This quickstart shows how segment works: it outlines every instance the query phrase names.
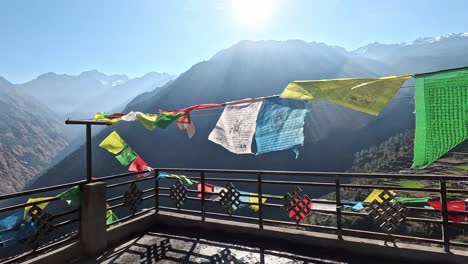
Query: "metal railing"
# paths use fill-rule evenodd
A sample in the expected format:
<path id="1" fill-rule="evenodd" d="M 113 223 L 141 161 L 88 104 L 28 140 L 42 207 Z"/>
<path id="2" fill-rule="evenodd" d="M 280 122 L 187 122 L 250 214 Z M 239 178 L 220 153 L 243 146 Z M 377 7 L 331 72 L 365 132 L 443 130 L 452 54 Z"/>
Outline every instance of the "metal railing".
<path id="1" fill-rule="evenodd" d="M 13 240 L 1 241 L 0 252 L 1 252 L 0 263 L 15 263 L 30 258 L 48 251 L 57 247 L 65 241 L 71 241 L 77 238 L 79 234 L 80 210 L 79 206 L 71 207 L 63 203 L 56 203 L 60 199 L 54 195 L 64 191 L 68 188 L 81 185 L 86 183 L 86 181 L 75 182 L 13 193 L 4 195 L 0 195 L 0 202 L 3 204 L 0 210 L 1 219 L 5 220 L 9 216 L 21 215 L 13 220 L 15 226 L 9 227 L 0 225 L 0 238 L 9 238 Z M 29 202 L 23 201 L 27 198 L 38 198 L 40 197 L 50 197 L 44 200 L 33 202 Z M 33 231 L 24 231 L 25 226 L 31 226 Z M 39 206 L 44 203 L 49 203 L 44 209 Z M 17 236 L 20 232 L 25 232 L 24 235 Z M 13 243 L 12 246 L 7 246 L 7 243 Z"/>
<path id="2" fill-rule="evenodd" d="M 441 245 L 447 253 L 451 246 L 468 247 L 468 243 L 452 241 L 455 234 L 465 234 L 453 229 L 459 227 L 463 228 L 468 226 L 468 222 L 451 221 L 449 216 L 458 215 L 468 216 L 468 212 L 447 211 L 448 194 L 468 194 L 468 189 L 454 188 L 447 188 L 447 182 L 455 186 L 454 182 L 468 180 L 468 176 L 360 173 L 308 172 L 241 170 L 154 168 L 155 175 L 149 177 L 109 184 L 107 188 L 109 194 L 113 189 L 128 185 L 133 186 L 133 194 L 130 188 L 125 195 L 114 196 L 106 201 L 110 203 L 123 202 L 110 206 L 110 210 L 126 207 L 145 201 L 153 201 L 140 211 L 132 209 L 129 215 L 112 224 L 121 223 L 138 215 L 154 209 L 156 213 L 162 210 L 200 216 L 200 221 L 206 221 L 207 217 L 214 218 L 227 218 L 232 220 L 257 223 L 260 230 L 266 225 L 299 228 L 307 230 L 336 234 L 338 239 L 349 236 L 378 239 L 388 242 L 402 241 L 418 243 Z M 365 190 L 369 193 L 375 189 L 412 193 L 417 192 L 436 194 L 441 200 L 441 210 L 429 208 L 402 205 L 394 202 L 393 196 L 386 201 L 387 207 L 381 207 L 376 203 L 365 204 L 365 209 L 358 212 L 345 210 L 343 206 L 355 204 L 356 202 L 342 199 L 345 190 Z M 361 184 L 351 181 L 356 179 L 383 180 L 393 179 L 398 180 L 415 180 L 427 182 L 431 187 L 413 187 L 391 186 L 379 184 Z M 195 190 L 169 179 L 158 180 L 157 176 L 159 171 L 174 173 L 192 174 L 190 179 L 198 181 L 200 188 Z M 335 205 L 335 210 L 308 209 L 297 205 L 307 199 L 313 204 L 318 203 Z M 333 215 L 336 221 L 311 224 L 309 218 L 317 214 Z M 223 183 L 227 183 L 223 193 L 205 191 L 205 183 Z M 349 218 L 361 218 L 373 225 L 366 229 L 345 222 Z M 105 181 L 121 179 L 138 173 L 126 173 L 95 179 L 99 181 Z M 328 188 L 328 196 L 333 197 L 326 200 L 311 198 L 321 188 Z M 429 233 L 435 233 L 428 237 L 410 234 L 422 227 L 431 229 Z M 254 213 L 239 209 L 240 205 L 249 206 L 258 206 L 258 211 Z M 240 193 L 235 184 L 244 185 L 251 190 L 248 195 Z M 412 231 L 404 230 L 405 225 L 415 223 L 423 224 Z M 257 202 L 240 201 L 239 197 L 257 197 Z M 387 210 L 391 210 L 396 221 L 390 215 L 382 214 Z M 232 175 L 245 175 L 241 178 L 233 178 Z M 292 189 L 292 192 L 278 192 L 285 189 Z M 266 191 L 266 187 L 276 186 L 270 191 Z M 226 192 L 237 192 L 232 197 Z M 305 189 L 302 195 L 297 187 Z M 211 199 L 214 195 L 224 199 Z M 304 217 L 293 218 L 302 213 Z M 383 226 L 395 228 L 379 229 Z M 261 202 L 265 197 L 267 202 Z M 223 214 L 220 210 L 228 211 Z M 287 181 L 281 178 L 288 177 Z M 140 194 L 135 197 L 135 192 Z"/>

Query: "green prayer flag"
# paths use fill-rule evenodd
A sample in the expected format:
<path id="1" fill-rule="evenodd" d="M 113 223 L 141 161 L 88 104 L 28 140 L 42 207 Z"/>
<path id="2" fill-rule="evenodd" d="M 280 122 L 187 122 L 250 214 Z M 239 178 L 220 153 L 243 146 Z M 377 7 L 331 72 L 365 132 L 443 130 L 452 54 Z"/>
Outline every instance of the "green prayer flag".
<path id="1" fill-rule="evenodd" d="M 175 113 L 171 112 L 163 112 L 159 114 L 149 114 L 137 113 L 136 116 L 137 118 L 144 127 L 149 130 L 153 130 L 157 128 L 165 128 L 175 121 L 175 120 L 183 114 L 185 113 L 181 112 Z"/>
<path id="2" fill-rule="evenodd" d="M 126 166 L 128 165 L 139 156 L 127 145 L 124 149 L 119 155 L 115 156 L 115 158 L 119 161 L 122 166 Z"/>
<path id="3" fill-rule="evenodd" d="M 106 224 L 109 225 L 119 220 L 115 214 L 113 212 L 106 220 Z"/>
<path id="4" fill-rule="evenodd" d="M 57 195 L 56 197 L 59 198 L 64 201 L 67 202 L 68 205 L 75 206 L 79 206 L 81 203 L 80 187 L 79 186 L 75 186 Z"/>
<path id="5" fill-rule="evenodd" d="M 394 198 L 396 202 L 404 203 L 427 203 L 427 201 L 431 198 L 429 197 L 412 198 L 410 197 L 396 197 Z"/>
<path id="6" fill-rule="evenodd" d="M 192 185 L 198 182 L 193 180 L 192 180 L 187 177 L 188 176 L 182 175 L 170 174 L 167 178 L 177 179 L 179 180 L 186 185 Z"/>
<path id="7" fill-rule="evenodd" d="M 468 68 L 434 73 L 415 75 L 415 97 L 416 125 L 414 149 L 413 169 L 423 169 L 442 156 L 459 144 L 468 139 Z"/>

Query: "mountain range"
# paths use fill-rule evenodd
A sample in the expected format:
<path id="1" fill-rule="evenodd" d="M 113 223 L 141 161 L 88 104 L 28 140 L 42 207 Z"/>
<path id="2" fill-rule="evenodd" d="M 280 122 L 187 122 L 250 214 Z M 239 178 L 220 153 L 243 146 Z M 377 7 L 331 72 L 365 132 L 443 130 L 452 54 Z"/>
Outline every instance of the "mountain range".
<path id="1" fill-rule="evenodd" d="M 391 45 L 374 43 L 353 51 L 320 43 L 296 40 L 284 41 L 242 41 L 214 55 L 211 59 L 196 64 L 173 81 L 157 89 L 139 95 L 128 104 L 124 111 L 154 112 L 160 109 L 174 109 L 201 103 L 215 103 L 245 98 L 279 94 L 290 81 L 299 80 L 350 77 L 371 77 L 424 72 L 468 65 L 468 34 L 456 34 L 432 39 L 427 38 L 408 43 Z M 174 126 L 153 131 L 146 130 L 137 123 L 119 123 L 114 127 L 127 143 L 153 167 L 182 167 L 248 169 L 338 171 L 345 171 L 351 167 L 354 153 L 379 143 L 391 136 L 414 127 L 414 107 L 412 82 L 408 81 L 386 108 L 376 117 L 325 102 L 311 102 L 304 130 L 306 141 L 297 160 L 290 150 L 260 155 L 233 155 L 207 139 L 219 116 L 221 109 L 193 113 L 193 120 L 197 129 L 196 135 L 190 140 Z M 37 179 L 30 187 L 36 187 L 82 179 L 85 174 L 85 153 L 83 145 Z M 98 147 L 99 143 L 112 129 L 106 129 L 93 138 L 93 172 L 96 177 L 122 172 L 127 169 L 118 164 L 113 155 Z"/>

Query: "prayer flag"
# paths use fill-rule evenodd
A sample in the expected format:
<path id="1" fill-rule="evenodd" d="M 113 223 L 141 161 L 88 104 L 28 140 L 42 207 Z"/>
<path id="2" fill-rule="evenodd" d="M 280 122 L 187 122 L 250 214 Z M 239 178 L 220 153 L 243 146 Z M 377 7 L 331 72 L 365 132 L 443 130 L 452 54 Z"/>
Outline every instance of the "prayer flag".
<path id="1" fill-rule="evenodd" d="M 205 199 L 208 200 L 215 201 L 219 201 L 220 199 L 219 192 L 220 194 L 221 190 L 228 190 L 225 188 L 221 187 L 213 185 L 213 184 L 206 183 L 204 184 L 205 188 Z M 202 185 L 199 181 L 197 188 L 197 197 L 201 198 L 202 196 Z"/>
<path id="2" fill-rule="evenodd" d="M 319 80 L 295 81 L 288 84 L 280 96 L 281 98 L 285 98 L 301 100 L 325 100 L 359 111 L 374 115 L 378 115 L 380 111 L 384 108 L 393 97 L 405 81 L 412 77 L 412 75 L 404 76 L 390 76 L 379 78 L 347 78 L 339 79 Z"/>
<path id="3" fill-rule="evenodd" d="M 265 100 L 264 104 L 258 116 L 255 138 L 257 147 L 257 155 L 280 150 L 291 149 L 296 153 L 296 159 L 299 153 L 298 148 L 304 144 L 304 136 L 303 129 L 305 117 L 308 111 L 307 109 L 304 109 L 305 105 L 303 102 L 295 102 L 290 100 L 280 99 L 273 99 Z"/>
<path id="4" fill-rule="evenodd" d="M 160 179 L 168 178 L 175 179 L 179 180 L 186 185 L 192 185 L 196 183 L 198 183 L 197 182 L 188 178 L 187 176 L 183 175 L 171 174 L 164 172 L 159 172 L 159 174 L 157 178 Z"/>
<path id="5" fill-rule="evenodd" d="M 61 193 L 56 196 L 57 197 L 66 202 L 67 202 L 68 205 L 75 206 L 79 206 L 81 203 L 80 187 L 79 186 L 75 186 Z"/>
<path id="6" fill-rule="evenodd" d="M 438 159 L 459 144 L 468 139 L 468 68 L 465 69 L 448 71 L 440 73 L 419 74 L 415 76 L 415 103 L 416 123 L 414 149 L 413 169 L 423 169 Z"/>
<path id="7" fill-rule="evenodd" d="M 115 215 L 111 209 L 107 209 L 109 210 L 106 210 L 106 224 L 109 225 L 113 223 L 118 220 L 117 216 Z M 106 204 L 106 208 L 109 208 L 109 206 L 110 205 Z"/>
<path id="8" fill-rule="evenodd" d="M 128 145 L 126 145 L 122 152 L 118 155 L 114 157 L 119 161 L 122 166 L 126 166 L 128 165 L 135 160 L 138 156 Z"/>
<path id="9" fill-rule="evenodd" d="M 139 156 L 129 165 L 128 171 L 132 172 L 147 171 L 152 168 Z M 137 174 L 137 176 L 138 178 L 142 176 L 141 174 Z"/>
<path id="10" fill-rule="evenodd" d="M 447 201 L 447 211 L 464 212 L 466 211 L 466 207 L 465 202 L 464 200 L 461 200 L 457 201 Z M 468 216 L 461 214 L 448 213 L 448 219 L 452 221 L 457 223 L 464 222 L 468 221 Z M 433 208 L 437 210 L 441 210 L 441 201 L 439 200 L 436 200 L 432 201 L 428 201 L 428 204 Z"/>
<path id="11" fill-rule="evenodd" d="M 153 130 L 157 128 L 165 128 L 168 126 L 183 114 L 182 112 L 175 113 L 173 112 L 162 112 L 159 114 L 148 114 L 138 113 L 137 112 L 136 117 L 144 127 L 150 130 Z"/>
<path id="12" fill-rule="evenodd" d="M 126 145 L 125 141 L 124 141 L 116 131 L 112 131 L 99 145 L 99 146 L 114 154 L 118 154 L 119 152 L 123 150 Z"/>
<path id="13" fill-rule="evenodd" d="M 27 206 L 25 207 L 24 212 L 24 218 L 29 221 L 30 217 L 28 217 L 28 213 L 31 209 L 33 206 L 37 206 L 38 207 L 42 210 L 48 205 L 49 201 L 46 200 L 49 200 L 55 197 L 43 197 L 41 198 L 30 198 L 27 200 L 27 204 L 43 201 L 45 201 L 46 202 L 36 204 L 34 205 Z"/>
<path id="14" fill-rule="evenodd" d="M 179 129 L 182 131 L 183 131 L 188 135 L 189 139 L 191 139 L 195 133 L 195 128 L 192 122 L 189 112 L 186 112 L 180 116 L 177 120 L 177 124 Z"/>
<path id="15" fill-rule="evenodd" d="M 99 112 L 95 114 L 94 119 L 95 121 L 99 121 L 108 122 L 113 124 L 119 122 L 120 120 L 120 118 L 116 118 L 115 116 L 110 115 L 113 118 L 109 118 L 109 115 L 105 114 L 104 112 Z"/>
<path id="16" fill-rule="evenodd" d="M 137 114 L 143 114 L 140 112 L 136 112 L 132 111 L 127 114 L 121 117 L 121 120 L 128 122 L 136 121 L 138 120 L 137 118 Z"/>
<path id="17" fill-rule="evenodd" d="M 380 197 L 381 193 L 385 190 L 379 189 L 374 189 L 371 193 L 364 201 L 366 203 L 370 203 L 374 201 L 375 200 L 377 200 L 377 202 L 382 203 L 383 201 Z M 394 192 L 392 191 L 388 191 L 393 195 L 394 195 Z M 393 201 L 394 201 L 394 199 L 390 200 Z"/>
<path id="18" fill-rule="evenodd" d="M 252 205 L 248 206 L 251 207 L 249 208 L 256 212 L 259 210 L 259 201 L 258 194 L 256 193 L 250 193 L 251 196 L 249 198 L 250 203 L 255 203 L 258 205 Z M 262 204 L 264 204 L 266 202 L 267 198 L 263 198 L 262 196 Z"/>
<path id="19" fill-rule="evenodd" d="M 135 114 L 136 117 L 145 128 L 149 130 L 154 130 L 156 127 L 153 126 L 157 119 L 158 115 L 156 114 L 146 114 L 138 112 L 138 113 Z"/>
<path id="20" fill-rule="evenodd" d="M 33 235 L 37 232 L 37 229 L 32 221 L 27 221 L 24 219 L 23 212 L 18 212 L 13 215 L 7 217 L 0 220 L 0 245 L 5 248 L 13 245 L 19 241 L 27 238 Z"/>
<path id="21" fill-rule="evenodd" d="M 248 103 L 236 105 L 230 105 L 226 106 L 215 127 L 210 134 L 208 138 L 209 140 L 222 146 L 229 151 L 238 154 L 252 154 L 251 148 L 253 137 L 255 131 L 257 118 L 262 102 L 261 100 L 260 102 Z"/>
<path id="22" fill-rule="evenodd" d="M 430 198 L 431 197 L 410 198 L 412 197 L 394 197 L 395 201 L 398 202 L 405 204 L 406 203 L 427 203 Z"/>

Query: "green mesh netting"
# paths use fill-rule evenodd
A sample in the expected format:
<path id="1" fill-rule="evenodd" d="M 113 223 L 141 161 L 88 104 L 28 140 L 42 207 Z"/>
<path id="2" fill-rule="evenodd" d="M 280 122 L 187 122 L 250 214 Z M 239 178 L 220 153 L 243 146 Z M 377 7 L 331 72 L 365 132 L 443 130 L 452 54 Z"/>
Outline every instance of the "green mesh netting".
<path id="1" fill-rule="evenodd" d="M 413 169 L 423 169 L 442 156 L 459 144 L 468 139 L 468 68 L 436 73 L 417 75 L 415 77 L 416 129 L 415 137 Z"/>

